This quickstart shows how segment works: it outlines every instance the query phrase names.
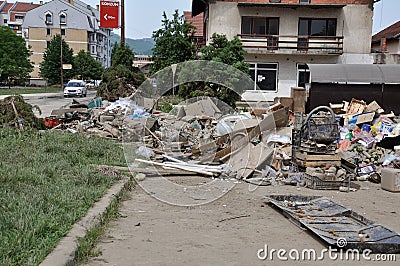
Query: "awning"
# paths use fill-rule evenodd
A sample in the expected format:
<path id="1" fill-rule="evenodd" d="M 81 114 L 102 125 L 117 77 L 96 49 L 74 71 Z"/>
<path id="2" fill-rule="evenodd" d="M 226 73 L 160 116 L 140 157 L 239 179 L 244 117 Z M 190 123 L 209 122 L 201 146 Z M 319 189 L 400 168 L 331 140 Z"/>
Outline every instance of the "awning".
<path id="1" fill-rule="evenodd" d="M 311 75 L 311 82 L 324 83 L 338 82 L 343 83 L 373 83 L 378 84 L 391 83 L 400 84 L 400 65 L 388 65 L 366 64 L 308 64 Z"/>

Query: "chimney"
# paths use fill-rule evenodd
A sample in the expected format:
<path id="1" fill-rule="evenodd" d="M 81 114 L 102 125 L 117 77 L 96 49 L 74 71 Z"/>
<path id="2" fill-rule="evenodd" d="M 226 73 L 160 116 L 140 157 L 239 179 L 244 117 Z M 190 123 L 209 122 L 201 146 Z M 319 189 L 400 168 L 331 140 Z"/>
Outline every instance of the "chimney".
<path id="1" fill-rule="evenodd" d="M 99 5 L 96 5 L 96 10 L 100 11 L 99 10 Z"/>
<path id="2" fill-rule="evenodd" d="M 387 52 L 387 40 L 384 36 L 381 40 L 381 52 L 383 53 Z"/>
<path id="3" fill-rule="evenodd" d="M 69 4 L 74 5 L 74 0 L 68 0 Z"/>

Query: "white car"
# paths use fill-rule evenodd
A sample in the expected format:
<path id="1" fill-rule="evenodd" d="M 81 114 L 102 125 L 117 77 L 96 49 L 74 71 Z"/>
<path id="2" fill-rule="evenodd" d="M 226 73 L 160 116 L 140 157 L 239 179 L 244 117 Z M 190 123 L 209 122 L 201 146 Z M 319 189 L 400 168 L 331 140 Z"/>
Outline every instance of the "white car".
<path id="1" fill-rule="evenodd" d="M 77 97 L 86 97 L 87 93 L 86 85 L 85 81 L 81 80 L 70 80 L 67 84 L 64 89 L 64 97 L 76 96 Z"/>

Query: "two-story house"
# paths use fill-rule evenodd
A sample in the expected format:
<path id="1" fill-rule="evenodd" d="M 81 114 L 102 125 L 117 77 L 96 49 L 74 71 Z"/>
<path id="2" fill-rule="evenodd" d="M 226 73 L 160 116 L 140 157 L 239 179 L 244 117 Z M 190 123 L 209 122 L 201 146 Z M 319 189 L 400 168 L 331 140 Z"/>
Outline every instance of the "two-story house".
<path id="1" fill-rule="evenodd" d="M 75 55 L 81 50 L 90 52 L 91 56 L 101 63 L 105 67 L 109 67 L 111 63 L 111 48 L 110 39 L 111 29 L 100 28 L 100 13 L 98 7 L 94 8 L 87 4 L 78 0 L 52 0 L 26 13 L 22 27 L 24 36 L 28 45 L 30 45 L 32 52 L 31 60 L 34 64 L 34 70 L 31 74 L 31 80 L 37 80 L 37 84 L 41 79 L 39 75 L 40 70 L 39 67 L 43 59 L 44 52 L 47 46 L 54 36 L 58 34 L 62 36 L 63 40 L 73 49 Z"/>
<path id="2" fill-rule="evenodd" d="M 372 52 L 374 53 L 375 63 L 382 64 L 400 64 L 400 20 L 372 36 Z"/>
<path id="3" fill-rule="evenodd" d="M 204 21 L 206 32 L 206 39 L 208 43 L 213 33 L 224 34 L 230 39 L 236 36 L 240 38 L 247 53 L 245 60 L 250 64 L 250 73 L 254 83 L 254 88 L 245 92 L 241 97 L 246 101 L 270 101 L 277 97 L 289 96 L 291 87 L 308 86 L 310 75 L 307 64 L 370 64 L 374 62 L 370 53 L 371 43 L 373 4 L 376 0 L 192 0 L 192 15 L 204 14 Z"/>

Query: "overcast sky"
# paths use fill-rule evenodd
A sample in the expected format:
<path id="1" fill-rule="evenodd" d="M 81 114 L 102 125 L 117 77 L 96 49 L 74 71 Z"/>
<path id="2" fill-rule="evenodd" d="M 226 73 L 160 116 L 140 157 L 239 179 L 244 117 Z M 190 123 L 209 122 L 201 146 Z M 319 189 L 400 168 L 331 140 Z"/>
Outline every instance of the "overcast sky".
<path id="1" fill-rule="evenodd" d="M 182 13 L 182 11 L 191 9 L 191 4 L 192 0 L 125 0 L 126 26 L 126 36 L 129 38 L 140 38 L 151 37 L 153 31 L 161 27 L 162 14 L 165 10 L 169 17 L 173 14 L 174 10 L 177 9 Z M 400 20 L 400 0 L 383 0 L 375 5 L 373 33 L 375 33 L 388 26 Z M 82 1 L 95 7 L 101 0 L 84 0 Z M 15 0 L 9 0 L 9 2 L 14 2 Z M 29 2 L 28 0 L 20 0 L 22 1 Z M 37 3 L 40 1 L 38 0 L 33 1 Z M 113 32 L 119 33 L 117 30 Z"/>

